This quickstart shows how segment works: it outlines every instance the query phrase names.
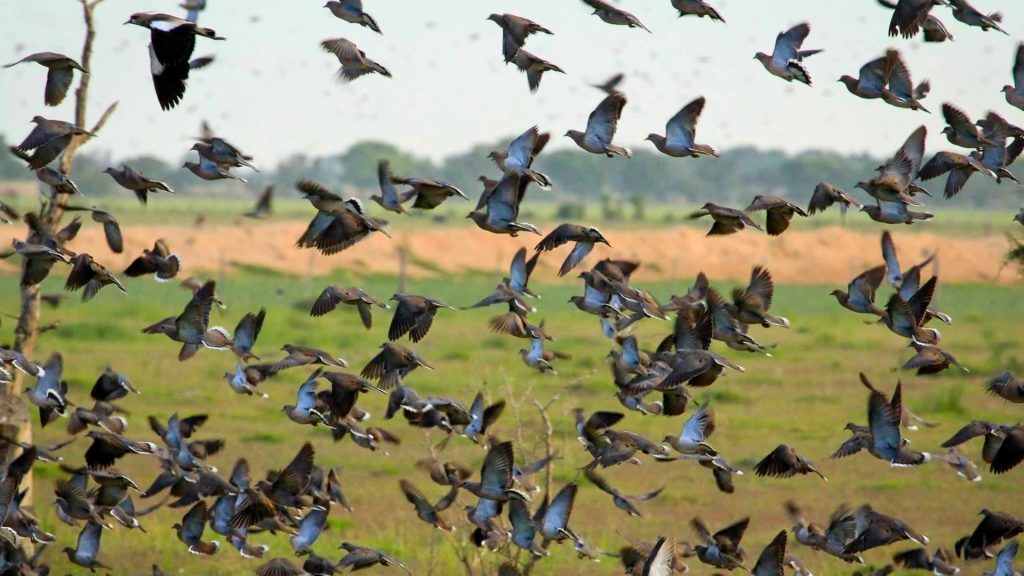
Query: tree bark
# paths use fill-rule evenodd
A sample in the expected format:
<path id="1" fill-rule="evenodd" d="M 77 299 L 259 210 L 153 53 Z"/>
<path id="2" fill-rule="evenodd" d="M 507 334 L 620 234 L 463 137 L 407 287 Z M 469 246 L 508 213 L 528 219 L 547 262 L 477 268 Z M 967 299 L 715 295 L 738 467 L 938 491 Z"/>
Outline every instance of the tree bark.
<path id="1" fill-rule="evenodd" d="M 14 380 L 4 386 L 0 398 L 0 434 L 27 443 L 32 443 L 31 417 L 20 392 L 24 375 L 18 371 L 14 371 Z M 20 314 L 15 331 L 14 349 L 29 357 L 34 353 L 39 331 L 40 307 L 40 285 L 22 286 Z M 93 15 L 95 7 L 104 0 L 80 0 L 86 32 L 80 62 L 84 70 L 89 70 L 95 34 Z M 70 195 L 57 189 L 51 189 L 52 198 L 40 208 L 40 221 L 54 230 L 62 220 Z M 75 125 L 86 126 L 88 106 L 88 90 L 91 74 L 79 73 L 79 83 L 75 93 Z M 75 136 L 60 160 L 60 171 L 66 175 L 72 172 L 76 153 L 80 146 L 87 140 L 88 136 Z M 13 445 L 5 443 L 0 448 L 0 463 L 7 464 L 17 455 Z M 21 488 L 29 491 L 24 502 L 30 506 L 32 495 L 32 476 L 30 472 L 22 481 Z M 116 106 L 116 101 L 104 113 L 91 132 L 97 132 L 113 112 Z"/>

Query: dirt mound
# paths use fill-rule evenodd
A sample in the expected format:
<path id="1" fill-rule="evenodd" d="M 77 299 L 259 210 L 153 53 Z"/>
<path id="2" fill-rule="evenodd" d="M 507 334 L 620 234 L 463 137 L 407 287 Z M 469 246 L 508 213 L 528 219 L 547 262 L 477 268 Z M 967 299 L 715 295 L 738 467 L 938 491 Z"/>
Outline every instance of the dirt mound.
<path id="1" fill-rule="evenodd" d="M 314 251 L 296 249 L 293 244 L 305 229 L 305 223 L 294 221 L 246 223 L 235 226 L 125 226 L 125 254 L 110 255 L 100 228 L 88 221 L 71 249 L 92 254 L 111 269 L 122 270 L 144 247 L 151 247 L 155 239 L 164 237 L 183 260 L 187 274 L 206 272 L 242 265 L 251 265 L 303 276 L 324 276 L 339 268 L 369 274 L 395 274 L 399 268 L 399 248 L 408 249 L 407 267 L 409 275 L 422 276 L 464 272 L 468 270 L 504 273 L 513 254 L 521 245 L 532 249 L 538 238 L 532 235 L 513 238 L 489 234 L 467 226 L 430 230 L 394 230 L 390 239 L 376 233 L 362 243 L 338 255 L 326 257 Z M 743 280 L 753 264 L 766 264 L 778 282 L 797 284 L 843 284 L 864 269 L 881 263 L 879 235 L 835 227 L 808 231 L 792 230 L 775 239 L 760 233 L 740 233 L 726 237 L 709 238 L 698 228 L 681 227 L 644 231 L 604 231 L 613 248 L 598 246 L 584 264 L 606 257 L 639 259 L 645 264 L 635 276 L 639 280 L 689 278 L 702 270 L 715 279 Z M 953 237 L 929 233 L 901 234 L 897 231 L 893 234 L 905 267 L 937 251 L 943 282 L 991 282 L 999 269 L 1008 244 L 1003 236 Z M 569 248 L 562 248 L 542 257 L 538 267 L 542 277 L 552 278 Z M 1004 283 L 1012 282 L 1016 275 L 1008 271 L 997 279 Z"/>

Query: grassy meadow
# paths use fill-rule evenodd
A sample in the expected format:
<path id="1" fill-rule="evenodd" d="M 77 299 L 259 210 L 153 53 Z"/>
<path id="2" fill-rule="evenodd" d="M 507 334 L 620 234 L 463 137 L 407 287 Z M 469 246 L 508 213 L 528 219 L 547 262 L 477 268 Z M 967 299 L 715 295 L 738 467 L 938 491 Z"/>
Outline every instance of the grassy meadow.
<path id="1" fill-rule="evenodd" d="M 714 529 L 748 514 L 752 520 L 745 540 L 750 565 L 775 532 L 789 527 L 782 502 L 795 499 L 814 522 L 824 523 L 836 504 L 871 502 L 878 511 L 896 515 L 943 547 L 975 528 L 981 507 L 1020 513 L 1021 469 L 970 484 L 941 462 L 914 469 L 896 469 L 865 454 L 834 462 L 827 457 L 846 437 L 845 422 L 866 423 L 866 392 L 856 377 L 863 370 L 886 392 L 902 377 L 906 404 L 939 426 L 909 433 L 914 449 L 931 451 L 972 417 L 1014 422 L 1021 419 L 1020 407 L 986 395 L 981 385 L 993 374 L 1006 368 L 1020 373 L 1024 290 L 1019 286 L 942 285 L 937 304 L 955 318 L 955 325 L 943 328 L 943 346 L 972 370 L 924 377 L 894 371 L 911 353 L 901 338 L 838 306 L 828 294 L 835 286 L 777 286 L 773 311 L 791 319 L 792 329 L 752 330 L 759 341 L 778 344 L 771 358 L 714 347 L 745 368 L 694 394 L 717 407 L 719 428 L 710 442 L 746 474 L 736 478 L 736 494 L 719 494 L 708 470 L 691 463 L 655 463 L 645 456 L 640 467 L 626 465 L 603 471 L 611 483 L 628 495 L 667 486 L 660 498 L 639 505 L 645 517 L 629 518 L 584 479 L 570 525 L 591 544 L 614 552 L 627 537 L 649 541 L 666 534 L 692 541 L 689 518 L 700 515 Z M 127 296 L 107 287 L 88 305 L 71 296 L 56 310 L 44 309 L 43 323 L 59 318 L 60 328 L 42 335 L 35 358 L 42 362 L 54 349 L 63 352 L 71 401 L 86 404 L 91 384 L 107 364 L 130 377 L 143 394 L 120 401 L 131 412 L 128 437 L 155 440 L 144 418 L 210 413 L 197 438 L 226 438 L 226 448 L 210 460 L 226 475 L 238 457 L 248 458 L 255 477 L 286 464 L 305 440 L 313 441 L 321 467 L 338 466 L 353 512 L 333 508 L 328 529 L 314 547 L 319 554 L 337 559 L 339 542 L 350 541 L 387 549 L 419 575 L 466 573 L 457 553 L 472 531 L 461 509 L 474 501 L 464 495 L 445 515 L 459 527 L 455 535 L 444 534 L 419 521 L 398 490 L 398 478 L 409 478 L 434 501 L 445 492 L 414 466 L 443 435 L 412 428 L 400 420 L 382 421 L 386 398 L 364 395 L 359 404 L 373 414 L 373 422 L 399 435 L 403 443 L 372 454 L 347 440 L 334 444 L 326 430 L 292 424 L 281 412 L 309 371 L 294 368 L 263 384 L 269 400 L 234 395 L 221 376 L 236 363 L 231 353 L 202 350 L 194 360 L 178 363 L 176 342 L 139 333 L 143 326 L 179 312 L 190 296 L 175 283 L 159 284 L 148 278 L 127 281 Z M 522 364 L 516 351 L 528 342 L 489 333 L 486 320 L 501 310 L 440 311 L 428 337 L 413 348 L 438 370 L 416 370 L 406 381 L 422 395 L 443 394 L 468 404 L 479 389 L 492 401 L 504 397 L 510 404 L 492 432 L 516 442 L 517 459 L 533 459 L 543 454 L 541 423 L 529 397 L 550 405 L 557 461 L 553 481 L 556 490 L 589 460 L 574 437 L 573 408 L 619 410 L 605 357 L 612 344 L 601 335 L 596 318 L 582 314 L 566 301 L 579 287 L 538 277 L 530 286 L 542 294 L 536 315 L 556 338 L 549 348 L 573 355 L 557 365 L 559 375 L 541 375 Z M 255 351 L 265 360 L 277 359 L 285 342 L 319 346 L 346 358 L 353 372 L 361 369 L 385 339 L 390 313 L 375 313 L 373 330 L 365 331 L 352 310 L 342 309 L 320 319 L 307 316 L 310 303 L 328 283 L 357 284 L 381 299 L 396 291 L 395 278 L 362 276 L 355 269 L 308 281 L 260 269 L 244 269 L 219 278 L 218 292 L 229 308 L 215 311 L 212 322 L 232 329 L 243 313 L 267 307 L 267 320 Z M 231 575 L 252 573 L 259 561 L 243 559 L 225 543 L 215 557 L 191 556 L 170 527 L 186 511 L 163 508 L 141 520 L 148 534 L 117 528 L 104 534 L 99 558 L 120 574 L 144 574 L 154 562 L 173 574 Z M 59 538 L 46 556 L 58 573 L 83 574 L 57 551 L 74 543 L 78 530 L 59 523 L 52 510 L 52 483 L 63 475 L 55 464 L 36 465 L 35 509 L 44 527 Z M 464 276 L 410 280 L 406 291 L 438 297 L 461 308 L 488 294 L 498 277 L 469 273 Z M 755 478 L 751 467 L 783 441 L 817 464 L 830 481 L 811 476 L 784 480 Z M 619 574 L 618 559 L 606 558 L 598 565 L 578 558 L 569 545 L 555 546 L 535 574 Z M 658 439 L 677 432 L 684 419 L 628 414 L 618 427 Z M 790 549 L 816 574 L 848 574 L 854 568 L 798 545 L 790 538 Z M 462 438 L 453 438 L 439 456 L 479 469 L 484 451 Z M 155 459 L 129 455 L 116 466 L 145 487 L 160 471 Z M 648 319 L 637 327 L 641 347 L 653 348 L 672 325 Z M 17 312 L 17 280 L 9 274 L 0 281 L 0 312 Z M 687 289 L 692 277 L 643 285 L 662 300 Z M 259 534 L 251 539 L 272 546 L 267 556 L 293 556 L 285 535 Z M 501 556 L 471 552 L 468 561 L 476 574 L 494 573 Z M 36 432 L 35 441 L 48 444 L 64 438 L 63 420 Z M 867 563 L 881 565 L 906 544 L 866 552 Z M 63 451 L 68 464 L 78 465 L 88 442 L 79 441 Z M 62 292 L 63 273 L 45 283 L 44 292 Z M 696 574 L 713 572 L 693 558 L 689 565 Z M 980 440 L 965 449 L 980 463 Z M 963 566 L 964 574 L 978 574 L 989 565 Z"/>

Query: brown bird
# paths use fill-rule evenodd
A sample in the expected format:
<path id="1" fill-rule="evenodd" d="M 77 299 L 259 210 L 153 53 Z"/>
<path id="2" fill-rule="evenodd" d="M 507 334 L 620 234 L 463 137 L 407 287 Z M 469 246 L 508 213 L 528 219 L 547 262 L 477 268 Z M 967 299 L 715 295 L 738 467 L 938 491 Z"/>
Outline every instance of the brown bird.
<path id="1" fill-rule="evenodd" d="M 1019 109 L 1024 110 L 1024 43 L 1020 43 L 1017 48 L 1012 71 L 1014 85 L 1005 85 L 1002 89 L 1007 103 Z"/>
<path id="2" fill-rule="evenodd" d="M 522 48 L 520 48 L 516 53 L 513 61 L 518 69 L 527 74 L 528 84 L 531 92 L 537 92 L 544 73 L 550 71 L 562 73 L 566 72 L 558 66 Z"/>
<path id="3" fill-rule="evenodd" d="M 850 282 L 846 292 L 839 290 L 834 290 L 830 293 L 843 307 L 858 313 L 873 314 L 883 318 L 887 313 L 874 303 L 876 292 L 886 274 L 886 267 L 882 265 L 863 272 Z"/>
<path id="4" fill-rule="evenodd" d="M 764 266 L 756 266 L 752 269 L 749 284 L 744 288 L 735 288 L 732 292 L 733 306 L 730 311 L 737 320 L 745 324 L 757 324 L 767 328 L 773 326 L 789 327 L 789 320 L 784 317 L 769 315 L 768 310 L 772 304 L 774 289 L 774 283 L 770 272 Z"/>
<path id="5" fill-rule="evenodd" d="M 123 252 L 123 238 L 120 227 L 116 219 L 112 213 L 95 207 L 82 207 L 69 205 L 64 209 L 68 211 L 89 211 L 94 221 L 103 225 L 105 239 L 112 252 L 119 254 Z"/>
<path id="6" fill-rule="evenodd" d="M 128 293 L 121 282 L 103 266 L 97 262 L 89 254 L 81 253 L 71 258 L 72 268 L 65 284 L 65 289 L 75 291 L 84 287 L 83 296 L 83 301 L 91 300 L 102 287 L 112 284 L 124 293 Z"/>
<path id="7" fill-rule="evenodd" d="M 857 528 L 857 537 L 844 548 L 845 553 L 855 553 L 909 539 L 923 546 L 927 545 L 929 541 L 927 537 L 916 532 L 900 519 L 874 511 L 870 505 L 863 505 L 854 512 Z"/>
<path id="8" fill-rule="evenodd" d="M 35 62 L 48 69 L 44 101 L 47 106 L 56 106 L 63 101 L 73 80 L 74 70 L 78 70 L 84 74 L 89 74 L 80 64 L 73 59 L 63 54 L 51 52 L 41 52 L 28 55 L 15 62 L 3 66 L 8 68 L 24 62 Z"/>
<path id="9" fill-rule="evenodd" d="M 401 489 L 408 502 L 413 505 L 420 520 L 432 525 L 441 530 L 455 532 L 455 527 L 446 522 L 441 516 L 437 507 L 429 502 L 420 490 L 408 480 L 403 479 L 398 482 Z"/>
<path id="10" fill-rule="evenodd" d="M 542 326 L 535 326 L 528 323 L 523 315 L 515 311 L 511 311 L 507 313 L 493 317 L 489 321 L 489 326 L 491 330 L 497 333 L 507 334 L 514 337 L 527 339 L 540 340 L 554 340 L 544 330 Z"/>
<path id="11" fill-rule="evenodd" d="M 517 53 L 523 46 L 527 38 L 534 33 L 544 33 L 552 36 L 553 32 L 531 20 L 523 17 L 511 14 L 498 14 L 494 13 L 487 17 L 503 29 L 502 49 L 505 62 L 509 63 L 513 61 Z"/>
<path id="12" fill-rule="evenodd" d="M 347 362 L 343 359 L 333 355 L 321 349 L 290 344 L 286 344 L 282 348 L 283 351 L 288 352 L 286 356 L 275 364 L 273 368 L 274 373 L 282 370 L 307 365 L 319 365 L 342 368 L 347 367 Z"/>
<path id="13" fill-rule="evenodd" d="M 348 287 L 340 288 L 336 285 L 331 285 L 324 289 L 312 306 L 310 316 L 317 317 L 322 316 L 332 311 L 340 304 L 344 304 L 356 307 L 365 328 L 370 329 L 372 325 L 372 306 L 387 310 L 391 308 L 389 304 L 381 302 L 357 287 Z"/>
<path id="14" fill-rule="evenodd" d="M 691 520 L 691 525 L 704 545 L 695 545 L 694 550 L 700 561 L 711 566 L 728 570 L 743 566 L 744 555 L 740 543 L 749 523 L 749 518 L 744 518 L 712 534 L 701 519 L 696 517 Z"/>
<path id="15" fill-rule="evenodd" d="M 812 215 L 818 212 L 822 212 L 834 204 L 838 204 L 842 215 L 845 217 L 847 209 L 852 205 L 859 209 L 863 206 L 848 193 L 825 182 L 820 182 L 815 188 L 809 203 L 807 210 L 808 214 Z"/>
<path id="16" fill-rule="evenodd" d="M 826 477 L 814 467 L 812 463 L 801 456 L 793 449 L 781 443 L 777 448 L 762 459 L 755 467 L 755 475 L 764 477 L 769 476 L 783 478 L 789 478 L 797 474 L 805 475 L 809 473 L 814 473 L 820 476 L 823 480 L 827 481 Z"/>
<path id="17" fill-rule="evenodd" d="M 103 172 L 110 175 L 122 187 L 134 192 L 141 204 L 147 204 L 149 193 L 155 193 L 159 191 L 163 191 L 173 195 L 174 193 L 170 186 L 164 182 L 148 179 L 140 172 L 126 165 L 122 165 L 121 171 L 111 167 L 106 168 Z"/>
<path id="18" fill-rule="evenodd" d="M 319 210 L 296 244 L 304 248 L 315 247 L 327 256 L 344 250 L 363 240 L 372 232 L 380 232 L 386 236 L 391 237 L 385 227 L 387 222 L 368 216 L 360 200 L 353 198 L 344 199 L 315 182 L 304 180 L 296 184 L 296 188 Z"/>
<path id="19" fill-rule="evenodd" d="M 612 143 L 623 108 L 627 101 L 625 95 L 617 91 L 605 97 L 589 115 L 586 130 L 582 132 L 575 130 L 569 130 L 565 135 L 573 140 L 581 149 L 594 154 L 601 154 L 611 157 L 616 155 L 631 158 L 631 151 L 627 148 L 616 145 Z"/>
<path id="20" fill-rule="evenodd" d="M 421 366 L 430 370 L 434 370 L 434 368 L 408 348 L 398 344 L 387 342 L 380 346 L 380 352 L 362 369 L 361 376 L 378 380 L 380 387 L 386 390 L 390 389 L 401 384 L 402 378 L 412 371 Z"/>
<path id="21" fill-rule="evenodd" d="M 356 44 L 344 38 L 322 40 L 321 45 L 323 50 L 336 56 L 341 66 L 337 73 L 338 82 L 350 82 L 366 74 L 375 73 L 391 78 L 391 74 L 385 67 L 371 59 L 367 58 L 365 52 L 359 49 Z"/>
<path id="22" fill-rule="evenodd" d="M 148 274 L 154 274 L 155 279 L 160 282 L 165 282 L 175 277 L 181 268 L 181 259 L 177 254 L 171 253 L 168 245 L 165 240 L 161 238 L 156 241 L 152 250 L 144 249 L 142 255 L 134 259 L 130 265 L 125 269 L 124 274 L 129 277 L 137 277 Z"/>
<path id="23" fill-rule="evenodd" d="M 210 314 L 215 298 L 215 281 L 208 281 L 196 292 L 181 314 L 176 317 L 168 317 L 142 330 L 145 334 L 164 334 L 172 340 L 184 343 L 178 355 L 179 361 L 187 360 L 196 354 L 201 346 L 218 349 L 228 349 L 230 342 L 224 342 L 227 335 L 226 329 L 219 327 L 208 328 Z"/>
<path id="24" fill-rule="evenodd" d="M 960 539 L 955 544 L 955 550 L 958 556 L 966 560 L 974 560 L 993 555 L 993 551 L 1002 541 L 1011 539 L 1024 532 L 1024 520 L 1010 513 L 981 509 L 980 514 L 983 518 L 971 534 Z"/>
<path id="25" fill-rule="evenodd" d="M 33 154 L 27 158 L 29 168 L 33 170 L 41 169 L 57 158 L 68 147 L 75 136 L 83 136 L 94 137 L 95 134 L 68 122 L 57 120 L 52 120 L 36 115 L 32 120 L 36 125 L 26 138 L 19 144 L 12 149 L 25 153 L 34 150 Z"/>
<path id="26" fill-rule="evenodd" d="M 762 227 L 742 211 L 708 202 L 702 206 L 701 210 L 691 213 L 690 218 L 695 219 L 710 215 L 714 221 L 713 225 L 706 235 L 728 235 L 744 229 L 748 226 L 760 231 L 764 231 Z"/>
<path id="27" fill-rule="evenodd" d="M 559 276 L 563 276 L 580 264 L 585 257 L 592 251 L 595 243 L 602 243 L 610 247 L 609 243 L 597 228 L 568 223 L 563 223 L 556 228 L 539 242 L 534 249 L 538 253 L 552 250 L 569 242 L 575 242 L 574 247 L 559 269 Z"/>
<path id="28" fill-rule="evenodd" d="M 641 23 L 637 17 L 630 13 L 617 8 L 602 0 L 583 0 L 583 2 L 593 9 L 593 14 L 598 16 L 601 20 L 609 24 L 626 26 L 630 28 L 640 28 L 650 33 L 649 29 Z"/>
<path id="29" fill-rule="evenodd" d="M 952 565 L 953 554 L 945 549 L 939 548 L 934 555 L 929 554 L 926 548 L 920 547 L 898 553 L 892 556 L 893 563 L 909 570 L 926 570 L 938 576 L 951 576 L 960 572 L 960 569 Z"/>
<path id="30" fill-rule="evenodd" d="M 986 385 L 986 391 L 1013 403 L 1024 403 L 1024 382 L 1008 371 L 1000 374 L 992 378 Z"/>
<path id="31" fill-rule="evenodd" d="M 214 555 L 219 549 L 220 543 L 216 541 L 203 541 L 202 537 L 207 519 L 207 504 L 203 501 L 198 501 L 186 514 L 180 523 L 176 523 L 172 527 L 177 533 L 178 539 L 188 546 L 189 553 L 200 555 Z"/>
<path id="32" fill-rule="evenodd" d="M 683 17 L 689 15 L 694 15 L 702 18 L 708 16 L 712 21 L 716 20 L 725 23 L 724 19 L 716 9 L 712 7 L 704 0 L 671 0 L 672 6 L 679 11 L 679 17 Z"/>
<path id="33" fill-rule="evenodd" d="M 963 188 L 967 181 L 974 172 L 978 172 L 998 181 L 998 176 L 978 159 L 972 156 L 946 151 L 942 151 L 935 154 L 921 169 L 919 176 L 922 181 L 928 180 L 949 173 L 944 189 L 944 197 L 948 199 L 953 197 Z"/>
<path id="34" fill-rule="evenodd" d="M 856 187 L 864 190 L 870 195 L 881 202 L 909 204 L 915 206 L 919 205 L 911 196 L 908 190 L 911 184 L 917 177 L 922 166 L 927 132 L 925 127 L 921 126 L 912 133 L 892 158 L 878 168 L 879 175 L 869 180 L 858 182 Z M 867 209 L 875 207 L 865 207 L 861 210 L 873 213 Z"/>
<path id="35" fill-rule="evenodd" d="M 692 157 L 696 158 L 702 155 L 719 156 L 718 150 L 710 145 L 696 143 L 696 126 L 705 104 L 705 98 L 701 96 L 686 105 L 669 120 L 666 125 L 666 136 L 650 133 L 646 139 L 652 142 L 659 151 L 669 156 L 676 157 Z"/>
<path id="36" fill-rule="evenodd" d="M 944 0 L 898 0 L 891 18 L 888 31 L 891 38 L 900 35 L 904 38 L 913 38 L 930 17 L 929 13 L 935 5 L 945 4 Z"/>
<path id="37" fill-rule="evenodd" d="M 803 209 L 786 199 L 774 196 L 756 195 L 745 211 L 749 212 L 763 210 L 767 212 L 766 228 L 769 235 L 774 236 L 782 234 L 789 226 L 795 213 L 803 217 L 809 216 Z"/>
<path id="38" fill-rule="evenodd" d="M 445 182 L 427 178 L 414 178 L 394 177 L 390 180 L 396 184 L 403 184 L 411 186 L 411 190 L 403 194 L 403 200 L 415 197 L 412 208 L 428 210 L 435 208 L 452 196 L 458 196 L 467 200 L 469 199 L 461 190 Z"/>
<path id="39" fill-rule="evenodd" d="M 960 364 L 953 355 L 943 350 L 936 345 L 924 344 L 914 341 L 907 345 L 915 349 L 916 354 L 900 368 L 904 370 L 917 370 L 917 375 L 935 374 L 944 370 L 948 369 L 951 364 L 956 366 L 966 373 L 970 370 Z"/>
<path id="40" fill-rule="evenodd" d="M 436 299 L 416 295 L 394 294 L 390 300 L 398 302 L 388 333 L 388 340 L 396 341 L 408 333 L 411 341 L 418 342 L 424 338 L 431 327 L 435 315 L 440 308 L 456 309 Z"/>
<path id="41" fill-rule="evenodd" d="M 916 86 L 912 82 L 909 69 L 898 50 L 890 49 L 886 53 L 886 84 L 882 90 L 882 100 L 894 107 L 915 110 L 921 110 L 931 113 L 919 102 L 930 92 L 930 84 L 928 80 L 923 81 Z"/>

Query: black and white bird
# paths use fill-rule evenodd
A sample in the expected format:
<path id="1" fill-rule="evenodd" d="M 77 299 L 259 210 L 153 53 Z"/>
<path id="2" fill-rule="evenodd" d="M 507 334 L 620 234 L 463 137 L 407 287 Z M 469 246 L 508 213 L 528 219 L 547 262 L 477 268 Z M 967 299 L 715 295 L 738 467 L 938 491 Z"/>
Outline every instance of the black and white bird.
<path id="1" fill-rule="evenodd" d="M 197 35 L 216 40 L 223 40 L 212 29 L 198 26 L 193 22 L 163 13 L 151 12 L 134 13 L 125 24 L 133 24 L 149 29 L 151 34 L 151 42 L 149 46 L 151 70 L 155 90 L 162 109 L 167 110 L 176 107 L 183 97 L 190 69 L 190 61 L 195 45 L 195 39 Z"/>

